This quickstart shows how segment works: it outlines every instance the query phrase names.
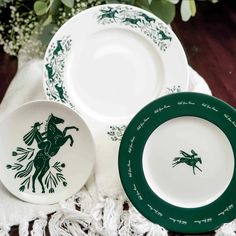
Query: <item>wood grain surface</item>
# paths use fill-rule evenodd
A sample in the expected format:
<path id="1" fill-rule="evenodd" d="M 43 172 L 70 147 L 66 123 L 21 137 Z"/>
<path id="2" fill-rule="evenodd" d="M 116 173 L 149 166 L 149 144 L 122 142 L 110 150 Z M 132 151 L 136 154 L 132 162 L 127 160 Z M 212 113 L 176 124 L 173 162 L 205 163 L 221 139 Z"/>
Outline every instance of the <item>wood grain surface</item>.
<path id="1" fill-rule="evenodd" d="M 213 95 L 227 102 L 236 108 L 236 0 L 222 0 L 215 4 L 205 1 L 197 1 L 197 13 L 195 17 L 186 22 L 182 22 L 178 13 L 172 25 L 174 31 L 179 38 L 185 50 L 189 63 L 200 75 L 204 77 L 213 93 Z M 17 70 L 17 58 L 5 54 L 1 48 L 0 50 L 0 102 L 2 99 L 8 86 Z M 11 229 L 10 235 L 18 235 L 18 227 L 16 226 Z M 169 231 L 169 236 L 180 236 L 185 235 Z M 214 232 L 202 234 L 207 236 L 214 235 Z M 32 228 L 32 223 L 28 226 Z"/>

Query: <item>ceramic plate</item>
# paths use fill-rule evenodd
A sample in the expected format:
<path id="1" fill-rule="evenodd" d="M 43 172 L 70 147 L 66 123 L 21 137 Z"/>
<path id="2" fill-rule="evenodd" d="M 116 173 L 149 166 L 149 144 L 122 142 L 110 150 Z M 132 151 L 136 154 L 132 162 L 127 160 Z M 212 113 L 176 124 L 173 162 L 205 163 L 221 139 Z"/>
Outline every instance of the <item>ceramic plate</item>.
<path id="1" fill-rule="evenodd" d="M 213 97 L 196 93 L 180 93 L 162 97 L 143 108 L 134 118 L 129 125 L 123 136 L 119 152 L 119 171 L 123 186 L 129 198 L 135 207 L 148 219 L 172 231 L 187 233 L 198 233 L 213 230 L 223 224 L 232 220 L 236 217 L 236 177 L 235 168 L 236 146 L 236 111 L 225 103 Z"/>
<path id="2" fill-rule="evenodd" d="M 93 139 L 87 126 L 83 120 L 71 109 L 61 104 L 47 101 L 36 101 L 25 104 L 8 115 L 0 124 L 0 141 L 1 145 L 0 154 L 1 158 L 0 167 L 0 178 L 2 182 L 11 193 L 23 200 L 34 203 L 47 204 L 55 203 L 65 199 L 76 193 L 86 182 L 92 170 L 95 157 L 95 151 Z"/>
<path id="3" fill-rule="evenodd" d="M 84 11 L 73 17 L 60 28 L 51 41 L 46 52 L 44 60 L 44 86 L 47 97 L 51 100 L 61 102 L 73 107 L 78 111 L 82 113 L 101 120 L 120 120 L 123 118 L 132 118 L 135 113 L 150 101 L 162 95 L 182 91 L 186 91 L 188 87 L 188 68 L 186 58 L 184 52 L 180 43 L 175 35 L 167 25 L 150 13 L 135 7 L 124 5 L 102 5 Z"/>

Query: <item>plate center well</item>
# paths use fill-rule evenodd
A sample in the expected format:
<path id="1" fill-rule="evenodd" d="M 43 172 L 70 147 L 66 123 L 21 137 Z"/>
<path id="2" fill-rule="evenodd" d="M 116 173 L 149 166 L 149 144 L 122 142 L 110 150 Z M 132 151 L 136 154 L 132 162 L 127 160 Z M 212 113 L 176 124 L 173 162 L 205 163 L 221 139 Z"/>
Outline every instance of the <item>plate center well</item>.
<path id="1" fill-rule="evenodd" d="M 203 119 L 195 117 L 188 116 L 171 119 L 159 126 L 150 136 L 145 145 L 143 156 L 143 169 L 146 180 L 152 190 L 161 198 L 169 203 L 180 207 L 189 208 L 200 207 L 209 204 L 215 200 L 225 191 L 229 184 L 233 175 L 234 167 L 234 157 L 232 148 L 229 141 L 224 133 L 215 125 Z"/>
<path id="2" fill-rule="evenodd" d="M 142 36 L 130 30 L 114 28 L 110 29 L 108 29 L 96 32 L 91 35 L 82 42 L 74 46 L 71 51 L 66 67 L 67 86 L 69 95 L 73 103 L 79 110 L 87 113 L 94 117 L 111 118 L 119 118 L 132 116 L 142 107 L 155 97 L 156 97 L 162 87 L 164 75 L 163 67 L 161 59 L 156 49 Z"/>

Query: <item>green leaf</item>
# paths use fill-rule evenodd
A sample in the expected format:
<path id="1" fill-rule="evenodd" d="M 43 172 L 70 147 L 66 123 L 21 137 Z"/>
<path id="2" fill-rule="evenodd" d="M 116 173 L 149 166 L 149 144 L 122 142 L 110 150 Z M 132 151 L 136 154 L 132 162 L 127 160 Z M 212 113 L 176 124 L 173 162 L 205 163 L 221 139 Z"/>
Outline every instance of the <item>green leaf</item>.
<path id="1" fill-rule="evenodd" d="M 123 0 L 122 2 L 127 4 L 134 5 L 135 1 L 136 0 Z"/>
<path id="2" fill-rule="evenodd" d="M 150 9 L 152 12 L 166 23 L 168 24 L 172 22 L 175 16 L 175 5 L 172 3 L 166 0 L 152 0 L 151 4 L 150 5 Z"/>
<path id="3" fill-rule="evenodd" d="M 16 150 L 20 152 L 24 152 L 27 151 L 23 148 L 19 147 L 18 146 Z"/>
<path id="4" fill-rule="evenodd" d="M 47 12 L 47 6 L 46 2 L 40 1 L 36 1 L 34 4 L 34 10 L 36 14 L 36 15 L 40 16 L 46 14 Z"/>
<path id="5" fill-rule="evenodd" d="M 52 15 L 57 15 L 59 12 L 59 8 L 60 8 L 62 3 L 61 2 L 60 0 L 51 0 L 50 5 L 50 9 L 49 10 Z"/>
<path id="6" fill-rule="evenodd" d="M 56 26 L 55 24 L 50 24 L 46 25 L 43 29 L 42 34 L 39 35 L 38 38 L 44 45 L 47 45 L 50 41 L 53 36 L 52 32 Z"/>
<path id="7" fill-rule="evenodd" d="M 43 21 L 43 26 L 45 26 L 49 25 L 52 21 L 52 15 L 48 15 L 48 16 L 44 22 Z"/>
<path id="8" fill-rule="evenodd" d="M 108 4 L 119 3 L 122 1 L 116 0 L 106 0 L 107 5 Z"/>
<path id="9" fill-rule="evenodd" d="M 136 0 L 135 3 L 135 5 L 143 9 L 148 10 L 149 10 L 150 4 L 149 6 L 149 1 L 147 0 Z"/>
<path id="10" fill-rule="evenodd" d="M 196 12 L 196 7 L 195 0 L 190 0 L 190 4 L 191 14 L 193 16 L 195 16 Z"/>
<path id="11" fill-rule="evenodd" d="M 106 3 L 110 4 L 115 3 L 123 3 L 131 5 L 134 5 L 135 4 L 135 0 L 106 0 Z"/>
<path id="12" fill-rule="evenodd" d="M 73 8 L 74 4 L 74 0 L 61 0 L 62 3 L 69 8 Z"/>

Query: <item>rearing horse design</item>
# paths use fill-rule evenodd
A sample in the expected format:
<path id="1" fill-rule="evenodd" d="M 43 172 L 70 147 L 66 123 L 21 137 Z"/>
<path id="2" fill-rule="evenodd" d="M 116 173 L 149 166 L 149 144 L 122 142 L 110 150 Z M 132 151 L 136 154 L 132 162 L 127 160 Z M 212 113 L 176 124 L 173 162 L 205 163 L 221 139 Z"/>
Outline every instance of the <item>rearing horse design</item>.
<path id="1" fill-rule="evenodd" d="M 48 118 L 47 122 L 45 126 L 45 132 L 41 133 L 39 131 L 40 127 L 42 123 L 37 122 L 31 127 L 34 128 L 23 137 L 24 142 L 29 146 L 36 140 L 39 150 L 36 154 L 33 160 L 28 163 L 26 167 L 22 170 L 17 172 L 15 176 L 20 178 L 28 176 L 34 168 L 34 173 L 32 176 L 32 191 L 35 192 L 35 183 L 37 178 L 42 188 L 42 193 L 45 193 L 44 183 L 43 182 L 43 178 L 50 168 L 50 161 L 51 157 L 55 156 L 63 145 L 68 141 L 70 142 L 70 146 L 73 146 L 74 141 L 72 136 L 67 134 L 67 131 L 72 129 L 79 130 L 77 127 L 73 126 L 65 127 L 62 132 L 56 125 L 64 123 L 64 120 L 51 114 L 50 114 Z"/>
<path id="2" fill-rule="evenodd" d="M 184 163 L 190 166 L 192 166 L 194 176 L 195 174 L 195 169 L 196 167 L 199 171 L 203 172 L 202 171 L 197 165 L 198 161 L 201 165 L 202 163 L 201 157 L 199 157 L 197 153 L 193 150 L 191 150 L 191 153 L 193 154 L 189 154 L 181 150 L 180 153 L 181 155 L 182 153 L 183 157 L 175 157 L 172 164 L 172 167 L 174 167 L 179 164 L 182 163 Z"/>

